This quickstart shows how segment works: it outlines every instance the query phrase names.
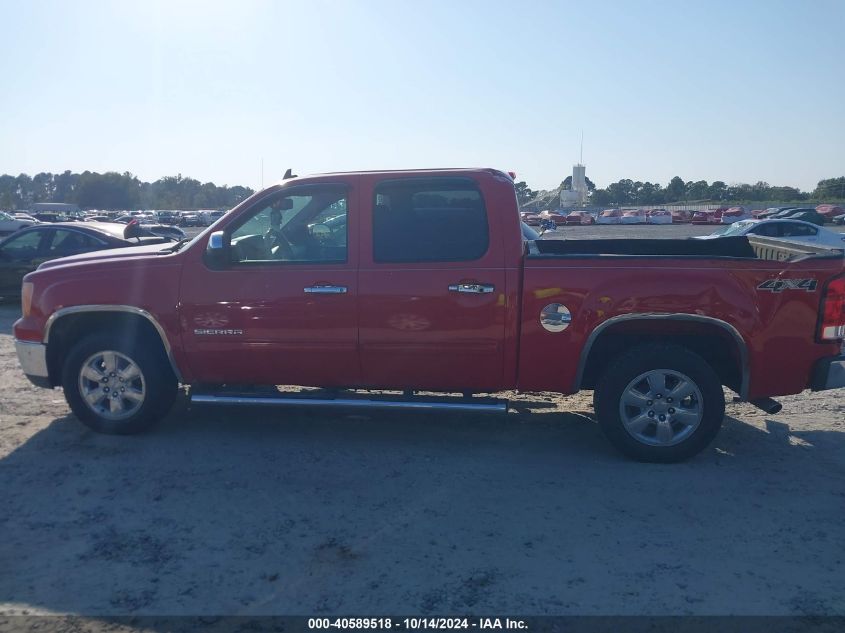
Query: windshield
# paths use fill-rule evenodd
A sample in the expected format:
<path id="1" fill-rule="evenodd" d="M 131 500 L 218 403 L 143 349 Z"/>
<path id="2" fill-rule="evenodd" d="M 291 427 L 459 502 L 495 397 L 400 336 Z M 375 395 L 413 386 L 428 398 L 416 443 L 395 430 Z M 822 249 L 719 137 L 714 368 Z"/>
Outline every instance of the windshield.
<path id="1" fill-rule="evenodd" d="M 742 234 L 751 224 L 744 222 L 739 222 L 728 225 L 726 225 L 714 231 L 711 235 L 726 236 Z"/>

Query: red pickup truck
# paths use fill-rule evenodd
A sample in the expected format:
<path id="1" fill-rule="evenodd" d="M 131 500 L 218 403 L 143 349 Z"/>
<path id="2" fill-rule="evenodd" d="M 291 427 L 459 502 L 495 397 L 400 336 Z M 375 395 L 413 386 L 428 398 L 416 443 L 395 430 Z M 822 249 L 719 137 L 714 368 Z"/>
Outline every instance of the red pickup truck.
<path id="1" fill-rule="evenodd" d="M 144 430 L 169 410 L 180 384 L 189 385 L 193 402 L 297 404 L 507 411 L 507 403 L 490 395 L 506 390 L 572 392 L 593 388 L 596 415 L 605 434 L 617 448 L 639 460 L 678 461 L 701 451 L 716 435 L 724 414 L 724 386 L 770 412 L 780 407 L 770 396 L 845 386 L 845 356 L 840 355 L 845 328 L 845 270 L 841 251 L 793 245 L 778 239 L 737 237 L 714 240 L 525 240 L 512 178 L 493 169 L 340 173 L 291 178 L 252 196 L 192 240 L 166 248 L 149 246 L 81 255 L 50 262 L 24 277 L 21 318 L 13 328 L 22 369 L 37 386 L 61 386 L 77 418 L 98 432 L 129 433 Z M 273 385 L 321 387 L 290 396 Z"/>

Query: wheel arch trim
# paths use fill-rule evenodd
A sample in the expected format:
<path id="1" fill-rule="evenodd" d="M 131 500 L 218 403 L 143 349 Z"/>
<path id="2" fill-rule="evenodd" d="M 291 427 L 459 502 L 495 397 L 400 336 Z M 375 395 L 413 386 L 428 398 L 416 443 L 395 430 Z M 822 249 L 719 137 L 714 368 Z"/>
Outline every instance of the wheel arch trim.
<path id="1" fill-rule="evenodd" d="M 130 314 L 144 318 L 153 326 L 159 337 L 164 348 L 172 370 L 178 381 L 182 383 L 182 375 L 174 359 L 171 346 L 163 328 L 156 318 L 149 312 L 136 306 L 122 305 L 80 305 L 61 308 L 52 313 L 48 318 L 44 327 L 43 344 L 48 345 L 52 326 L 63 317 L 75 314 L 90 313 L 101 313 L 116 312 Z"/>
<path id="2" fill-rule="evenodd" d="M 740 396 L 743 400 L 747 399 L 750 381 L 750 373 L 747 344 L 738 330 L 728 322 L 718 318 L 699 315 L 679 313 L 630 313 L 609 318 L 594 328 L 588 337 L 583 347 L 579 360 L 575 383 L 576 390 L 581 390 L 584 375 L 593 345 L 602 333 L 609 328 L 620 323 L 636 321 L 683 321 L 716 326 L 726 331 L 736 343 L 739 354 L 741 377 Z"/>

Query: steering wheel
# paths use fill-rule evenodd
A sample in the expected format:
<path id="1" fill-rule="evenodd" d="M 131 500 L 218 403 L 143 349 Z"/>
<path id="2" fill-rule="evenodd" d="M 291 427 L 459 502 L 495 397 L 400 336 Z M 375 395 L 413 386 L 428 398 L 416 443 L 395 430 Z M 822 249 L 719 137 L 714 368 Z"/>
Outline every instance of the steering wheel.
<path id="1" fill-rule="evenodd" d="M 266 247 L 271 258 L 287 260 L 295 259 L 292 246 L 284 235 L 281 230 L 269 229 L 265 234 L 265 243 L 269 243 Z"/>

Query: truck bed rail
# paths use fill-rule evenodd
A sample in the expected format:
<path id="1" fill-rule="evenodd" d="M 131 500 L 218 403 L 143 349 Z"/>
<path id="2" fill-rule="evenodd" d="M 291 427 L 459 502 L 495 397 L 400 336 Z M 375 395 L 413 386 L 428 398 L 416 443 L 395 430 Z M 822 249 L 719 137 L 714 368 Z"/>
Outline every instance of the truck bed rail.
<path id="1" fill-rule="evenodd" d="M 572 258 L 620 256 L 627 257 L 709 258 L 733 258 L 784 261 L 795 261 L 808 258 L 831 257 L 843 257 L 843 250 L 793 242 L 783 239 L 758 237 L 733 236 L 707 240 L 691 239 L 603 239 L 577 240 L 535 240 L 527 243 L 527 254 L 529 258 Z"/>

